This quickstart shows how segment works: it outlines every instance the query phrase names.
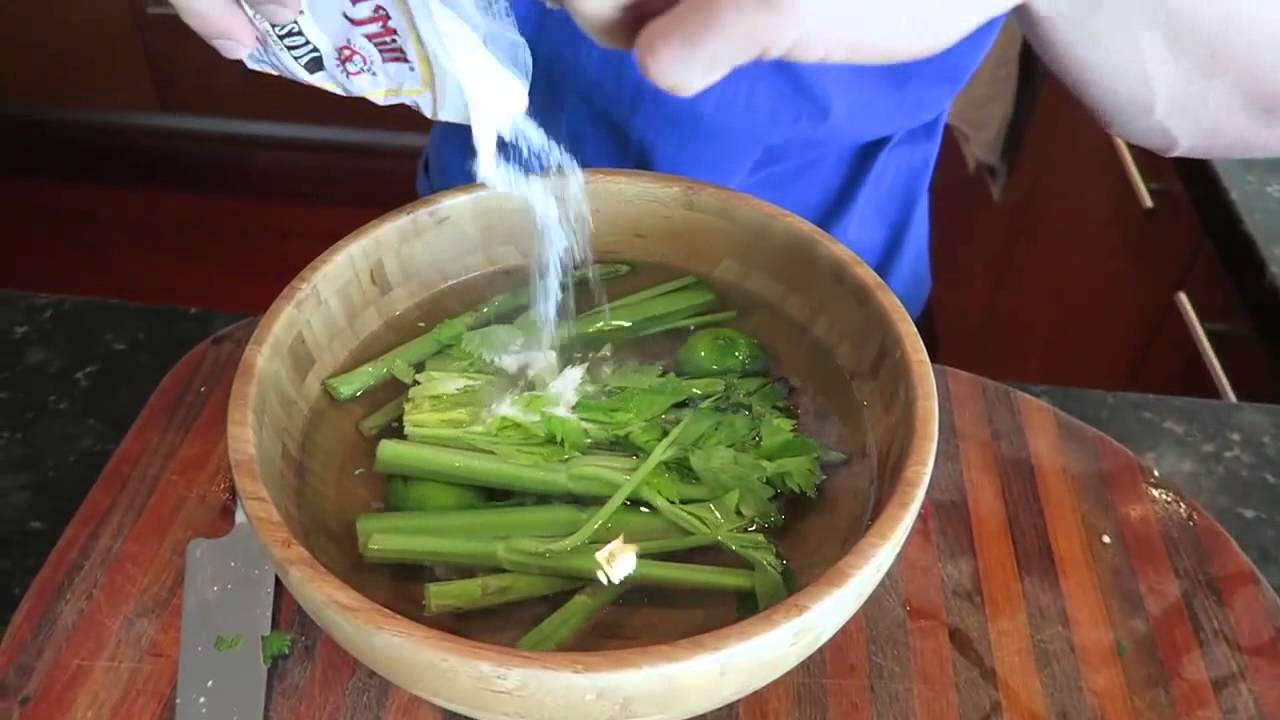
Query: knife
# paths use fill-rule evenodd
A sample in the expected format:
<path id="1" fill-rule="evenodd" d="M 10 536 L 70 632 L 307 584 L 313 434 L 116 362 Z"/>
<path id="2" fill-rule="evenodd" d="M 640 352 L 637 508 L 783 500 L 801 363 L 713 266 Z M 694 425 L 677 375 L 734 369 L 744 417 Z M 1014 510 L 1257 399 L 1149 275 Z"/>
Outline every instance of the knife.
<path id="1" fill-rule="evenodd" d="M 257 541 L 237 499 L 234 528 L 226 535 L 213 539 L 198 538 L 189 543 L 186 550 L 180 636 L 180 650 L 175 707 L 175 720 L 261 720 L 264 715 L 268 668 L 262 660 L 261 638 L 271 631 L 275 574 L 261 544 Z"/>

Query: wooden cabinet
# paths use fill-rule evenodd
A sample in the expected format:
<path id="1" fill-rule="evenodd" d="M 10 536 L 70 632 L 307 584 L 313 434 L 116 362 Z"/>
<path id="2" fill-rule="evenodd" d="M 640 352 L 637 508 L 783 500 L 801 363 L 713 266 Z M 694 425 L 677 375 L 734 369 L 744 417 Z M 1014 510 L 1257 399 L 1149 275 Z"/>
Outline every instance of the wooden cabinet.
<path id="1" fill-rule="evenodd" d="M 0 172 L 125 185 L 286 198 L 311 202 L 391 208 L 415 198 L 414 176 L 431 122 L 409 107 L 383 107 L 361 98 L 345 97 L 248 69 L 241 63 L 222 58 L 182 22 L 166 0 L 125 0 L 99 3 L 86 0 L 50 0 L 45 3 L 5 3 L 0 10 L 7 41 L 0 49 L 0 97 Z"/>
<path id="2" fill-rule="evenodd" d="M 1078 100 L 1048 72 L 1040 68 L 1038 88 L 1004 192 L 997 200 L 980 177 L 968 173 L 953 143 L 945 146 L 933 187 L 934 266 L 935 288 L 932 300 L 940 361 L 998 380 L 1218 397 L 1203 351 L 1202 329 L 1243 398 L 1266 399 L 1277 384 L 1269 355 L 1255 336 L 1200 224 L 1199 215 L 1173 161 L 1123 143 L 1106 133 Z"/>
<path id="3" fill-rule="evenodd" d="M 135 26 L 129 1 L 97 2 L 90 0 L 43 0 L 39 2 L 7 2 L 0 5 L 0 27 L 4 28 L 4 42 L 0 44 L 0 95 L 6 103 L 72 108 L 89 107 L 151 111 L 160 109 L 139 29 Z"/>
<path id="4" fill-rule="evenodd" d="M 1231 291 L 1232 283 L 1212 247 L 1205 243 L 1201 248 L 1180 289 L 1168 300 L 1164 317 L 1158 326 L 1132 381 L 1133 389 L 1146 392 L 1262 402 L 1280 402 L 1280 391 L 1274 359 L 1257 335 L 1239 298 Z"/>

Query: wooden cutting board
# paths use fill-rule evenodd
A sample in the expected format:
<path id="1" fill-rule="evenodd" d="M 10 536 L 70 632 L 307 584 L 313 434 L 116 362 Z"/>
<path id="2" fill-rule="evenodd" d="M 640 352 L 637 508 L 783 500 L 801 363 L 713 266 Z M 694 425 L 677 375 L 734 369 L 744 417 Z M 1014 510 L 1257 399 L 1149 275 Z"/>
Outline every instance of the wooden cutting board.
<path id="1" fill-rule="evenodd" d="M 1161 718 L 1280 718 L 1280 602 L 1229 536 L 1195 504 L 1160 486 L 1135 458 L 1113 441 L 1037 401 L 956 370 L 937 371 L 943 412 L 937 466 L 927 503 L 901 556 L 878 590 L 849 624 L 802 666 L 739 703 L 706 716 L 718 720 L 842 720 L 858 718 L 1138 717 Z M 224 435 L 229 386 L 251 326 L 246 322 L 195 348 L 165 379 L 111 460 L 25 597 L 0 647 L 0 718 L 116 718 L 148 720 L 173 716 L 184 549 L 192 538 L 218 536 L 231 529 L 233 504 Z M 294 653 L 271 670 L 267 718 L 457 718 L 388 685 L 326 637 L 281 588 L 275 626 L 295 635 Z"/>

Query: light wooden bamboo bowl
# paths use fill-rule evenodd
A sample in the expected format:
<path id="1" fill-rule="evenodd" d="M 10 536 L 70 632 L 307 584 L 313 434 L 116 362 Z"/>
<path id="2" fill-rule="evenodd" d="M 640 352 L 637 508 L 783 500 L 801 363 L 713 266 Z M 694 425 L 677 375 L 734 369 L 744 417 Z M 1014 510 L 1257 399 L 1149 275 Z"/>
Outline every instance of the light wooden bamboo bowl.
<path id="1" fill-rule="evenodd" d="M 781 676 L 819 648 L 857 611 L 894 561 L 919 511 L 932 469 L 937 439 L 937 397 L 930 363 L 913 323 L 891 292 L 869 268 L 818 228 L 776 207 L 724 189 L 651 173 L 602 171 L 588 173 L 596 261 L 655 261 L 704 277 L 728 299 L 743 288 L 809 329 L 821 344 L 796 347 L 758 327 L 762 341 L 784 364 L 801 365 L 816 352 L 831 354 L 867 405 L 879 487 L 868 527 L 828 569 L 783 603 L 747 619 L 692 637 L 637 648 L 596 652 L 529 653 L 463 638 L 425 625 L 369 599 L 329 568 L 343 566 L 334 553 L 354 554 L 354 539 L 318 535 L 309 527 L 326 525 L 304 493 L 344 493 L 363 484 L 354 481 L 318 486 L 309 480 L 301 452 L 304 419 L 328 400 L 320 381 L 345 368 L 358 344 L 435 290 L 495 267 L 523 267 L 532 245 L 531 219 L 519 199 L 473 187 L 432 196 L 392 212 L 350 234 L 306 268 L 275 301 L 255 331 L 239 367 L 230 404 L 228 435 L 236 490 L 283 583 L 309 615 L 342 647 L 389 681 L 435 704 L 482 720 L 686 719 L 735 701 Z"/>

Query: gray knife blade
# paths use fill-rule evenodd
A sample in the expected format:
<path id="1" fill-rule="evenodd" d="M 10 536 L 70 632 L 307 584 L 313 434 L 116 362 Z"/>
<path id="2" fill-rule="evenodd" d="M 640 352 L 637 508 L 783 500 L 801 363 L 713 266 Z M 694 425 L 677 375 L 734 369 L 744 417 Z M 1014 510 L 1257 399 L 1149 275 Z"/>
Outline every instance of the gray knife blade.
<path id="1" fill-rule="evenodd" d="M 181 618 L 181 639 L 175 709 L 175 720 L 262 720 L 264 713 L 268 669 L 262 661 L 260 638 L 271 631 L 275 575 L 265 551 L 252 532 L 237 500 L 235 528 L 221 538 L 192 540 L 187 546 Z"/>

